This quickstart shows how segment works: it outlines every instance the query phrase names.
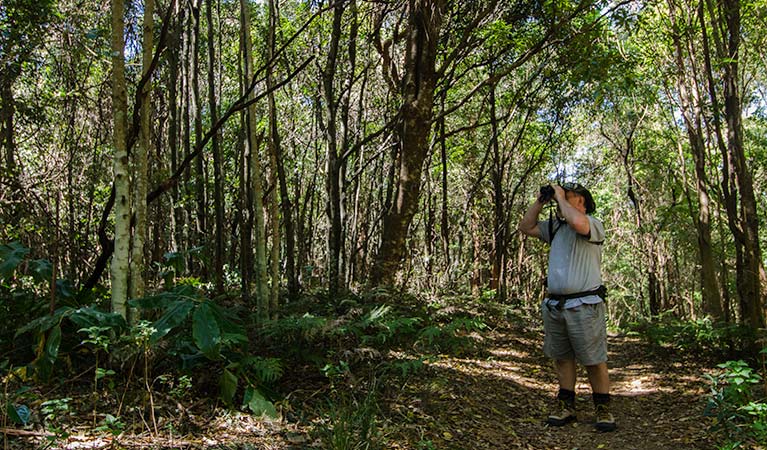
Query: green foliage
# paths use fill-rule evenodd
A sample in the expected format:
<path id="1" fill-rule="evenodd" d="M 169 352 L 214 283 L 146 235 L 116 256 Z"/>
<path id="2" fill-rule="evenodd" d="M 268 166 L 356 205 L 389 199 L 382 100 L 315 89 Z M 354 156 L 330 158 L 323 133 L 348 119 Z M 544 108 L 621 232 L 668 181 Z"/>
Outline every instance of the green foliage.
<path id="1" fill-rule="evenodd" d="M 44 315 L 28 323 L 16 331 L 16 337 L 29 333 L 33 335 L 37 341 L 35 358 L 28 367 L 27 374 L 33 376 L 39 381 L 47 382 L 51 378 L 64 336 L 62 328 L 68 329 L 64 319 L 80 327 L 79 331 L 89 334 L 84 343 L 91 344 L 102 350 L 106 351 L 106 347 L 113 341 L 127 328 L 127 324 L 119 314 L 102 312 L 92 307 L 75 308 L 67 307 L 61 307 L 51 315 Z M 68 345 L 76 345 L 81 342 L 75 342 Z"/>
<path id="2" fill-rule="evenodd" d="M 754 370 L 743 360 L 725 362 L 718 365 L 720 371 L 714 375 L 705 375 L 710 383 L 709 400 L 704 414 L 715 418 L 714 429 L 723 431 L 726 441 L 725 448 L 751 448 L 750 444 L 762 443 L 767 442 L 767 398 L 757 396 L 757 387 L 762 380 L 762 376 Z M 767 348 L 762 352 L 767 353 Z"/>
<path id="3" fill-rule="evenodd" d="M 636 323 L 632 324 L 632 329 L 640 334 L 652 345 L 659 349 L 671 349 L 683 352 L 686 354 L 702 356 L 730 357 L 743 352 L 754 341 L 755 335 L 751 328 L 736 324 L 714 323 L 708 318 L 686 321 L 680 320 L 668 315 L 661 315 L 656 321 Z"/>
<path id="4" fill-rule="evenodd" d="M 204 362 L 213 362 L 222 365 L 218 381 L 220 398 L 229 406 L 234 406 L 241 385 L 244 390 L 242 407 L 250 409 L 253 413 L 276 416 L 276 410 L 271 401 L 266 398 L 261 389 L 265 386 L 276 381 L 283 373 L 280 361 L 273 358 L 265 359 L 246 355 L 248 340 L 244 329 L 229 311 L 204 296 L 199 284 L 176 284 L 172 289 L 153 295 L 129 301 L 130 305 L 160 316 L 149 327 L 152 331 L 149 342 L 152 346 L 164 341 L 170 345 L 168 354 L 178 357 L 182 370 L 192 370 Z"/>
<path id="5" fill-rule="evenodd" d="M 189 285 L 178 285 L 172 289 L 158 294 L 129 301 L 130 306 L 142 309 L 148 313 L 159 312 L 161 316 L 151 324 L 153 331 L 150 341 L 153 345 L 173 332 L 172 348 L 171 353 L 181 355 L 191 347 L 195 350 L 195 354 L 186 354 L 188 361 L 197 361 L 196 356 L 203 356 L 209 360 L 220 360 L 222 349 L 231 350 L 247 342 L 244 330 L 231 316 L 227 311 L 212 301 L 204 297 L 200 289 Z"/>
<path id="6" fill-rule="evenodd" d="M 101 425 L 95 428 L 95 431 L 102 432 L 108 432 L 114 436 L 118 436 L 122 434 L 125 428 L 125 424 L 118 418 L 110 414 L 106 414 Z"/>
<path id="7" fill-rule="evenodd" d="M 315 433 L 322 443 L 322 448 L 337 450 L 371 450 L 384 448 L 383 440 L 378 417 L 380 410 L 375 389 L 371 389 L 363 393 L 357 393 L 347 390 L 334 391 L 328 401 L 326 412 L 315 429 Z"/>
<path id="8" fill-rule="evenodd" d="M 246 387 L 245 394 L 244 394 L 242 407 L 250 410 L 254 414 L 258 416 L 265 415 L 271 417 L 277 417 L 277 412 L 273 403 L 267 400 L 261 392 L 253 386 Z"/>
<path id="9" fill-rule="evenodd" d="M 420 331 L 418 338 L 417 343 L 431 350 L 438 351 L 454 352 L 468 349 L 473 345 L 473 341 L 469 336 L 470 333 L 476 332 L 484 330 L 487 326 L 480 318 L 455 318 L 446 324 L 436 324 L 427 326 Z"/>

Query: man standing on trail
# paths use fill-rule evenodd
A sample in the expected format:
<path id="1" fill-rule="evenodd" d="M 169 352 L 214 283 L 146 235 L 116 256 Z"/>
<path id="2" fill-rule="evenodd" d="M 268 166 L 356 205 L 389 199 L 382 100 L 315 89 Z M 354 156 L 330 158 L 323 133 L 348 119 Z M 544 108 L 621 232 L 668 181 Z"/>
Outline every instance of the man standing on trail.
<path id="1" fill-rule="evenodd" d="M 589 191 L 578 183 L 565 183 L 560 186 L 543 186 L 539 197 L 529 208 L 519 224 L 519 230 L 526 235 L 536 237 L 550 244 L 546 297 L 541 305 L 545 331 L 544 353 L 554 360 L 559 383 L 557 409 L 548 416 L 546 423 L 551 426 L 562 426 L 576 419 L 575 402 L 576 360 L 586 367 L 596 411 L 595 428 L 600 431 L 614 431 L 617 424 L 609 411 L 610 385 L 607 364 L 605 289 L 601 279 L 601 250 L 605 234 L 603 224 L 591 215 L 595 209 L 595 203 Z M 537 221 L 543 207 L 553 199 L 557 204 L 556 218 L 549 214 L 549 220 Z"/>

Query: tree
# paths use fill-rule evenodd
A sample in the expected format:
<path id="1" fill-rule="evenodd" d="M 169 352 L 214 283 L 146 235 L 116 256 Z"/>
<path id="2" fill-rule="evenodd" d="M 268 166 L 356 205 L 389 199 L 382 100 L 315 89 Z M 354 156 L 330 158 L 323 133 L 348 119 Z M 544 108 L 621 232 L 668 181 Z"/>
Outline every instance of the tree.
<path id="1" fill-rule="evenodd" d="M 408 230 L 418 207 L 421 184 L 421 174 L 424 162 L 429 154 L 429 138 L 433 114 L 434 91 L 437 83 L 436 60 L 445 5 L 444 0 L 409 0 L 407 8 L 407 19 L 402 80 L 399 80 L 401 104 L 397 129 L 398 137 L 397 173 L 394 200 L 388 210 L 384 212 L 381 241 L 371 278 L 373 285 L 390 285 L 394 283 L 396 272 L 405 255 Z"/>
<path id="2" fill-rule="evenodd" d="M 127 97 L 125 73 L 124 10 L 124 4 L 122 0 L 112 0 L 111 7 L 112 33 L 111 43 L 113 72 L 112 79 L 113 123 L 114 172 L 115 220 L 114 252 L 111 264 L 112 298 L 112 310 L 127 318 L 128 287 L 130 248 L 130 221 L 131 215 L 130 170 L 127 147 Z"/>

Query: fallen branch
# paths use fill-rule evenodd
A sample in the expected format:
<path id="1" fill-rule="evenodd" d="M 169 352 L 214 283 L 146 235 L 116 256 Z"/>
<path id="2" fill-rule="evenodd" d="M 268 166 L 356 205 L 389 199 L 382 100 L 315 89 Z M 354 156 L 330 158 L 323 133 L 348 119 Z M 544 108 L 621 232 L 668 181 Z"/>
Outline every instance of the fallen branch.
<path id="1" fill-rule="evenodd" d="M 0 428 L 0 433 L 7 435 L 13 436 L 36 437 L 52 437 L 56 435 L 46 431 L 34 431 L 24 430 L 12 428 Z"/>

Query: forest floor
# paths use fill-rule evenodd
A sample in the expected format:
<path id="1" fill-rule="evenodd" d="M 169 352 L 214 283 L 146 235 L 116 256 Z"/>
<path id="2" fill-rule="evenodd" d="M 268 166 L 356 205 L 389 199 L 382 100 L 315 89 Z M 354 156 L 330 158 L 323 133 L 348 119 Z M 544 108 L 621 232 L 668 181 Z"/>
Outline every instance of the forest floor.
<path id="1" fill-rule="evenodd" d="M 488 329 L 474 338 L 479 341 L 474 350 L 460 355 L 440 355 L 417 373 L 401 379 L 396 385 L 383 386 L 377 404 L 377 435 L 384 448 L 424 450 L 433 449 L 700 449 L 715 448 L 715 436 L 708 431 L 711 420 L 703 415 L 708 387 L 704 375 L 712 365 L 673 355 L 669 352 L 654 353 L 639 337 L 620 335 L 609 337 L 612 407 L 619 428 L 613 433 L 598 433 L 593 428 L 594 417 L 589 388 L 584 371 L 580 368 L 577 389 L 578 422 L 561 428 L 549 428 L 542 423 L 553 403 L 556 385 L 550 362 L 541 353 L 542 333 L 538 326 L 526 320 Z M 316 430 L 322 423 L 311 411 L 328 405 L 323 398 L 328 392 L 327 379 L 307 372 L 293 381 L 293 391 L 280 406 L 282 415 L 280 420 L 271 421 L 227 411 L 212 400 L 202 399 L 184 406 L 169 399 L 156 398 L 159 434 L 150 433 L 150 421 L 129 426 L 117 437 L 92 429 L 86 408 L 61 420 L 61 427 L 68 430 L 68 436 L 45 436 L 40 432 L 7 428 L 2 449 L 139 449 L 301 449 L 324 448 Z M 89 404 L 86 392 L 82 399 L 71 402 Z"/>

